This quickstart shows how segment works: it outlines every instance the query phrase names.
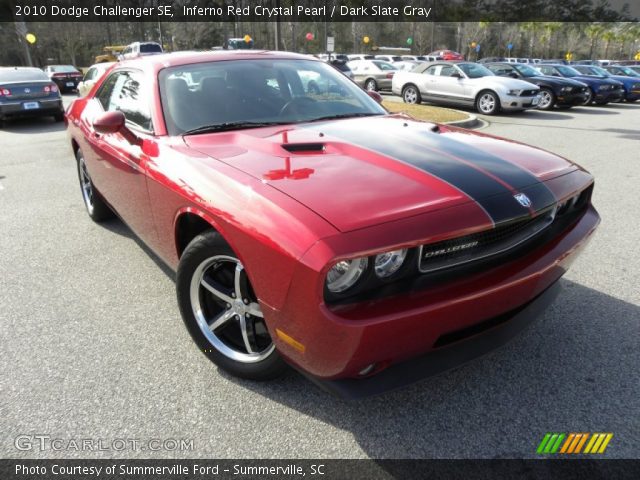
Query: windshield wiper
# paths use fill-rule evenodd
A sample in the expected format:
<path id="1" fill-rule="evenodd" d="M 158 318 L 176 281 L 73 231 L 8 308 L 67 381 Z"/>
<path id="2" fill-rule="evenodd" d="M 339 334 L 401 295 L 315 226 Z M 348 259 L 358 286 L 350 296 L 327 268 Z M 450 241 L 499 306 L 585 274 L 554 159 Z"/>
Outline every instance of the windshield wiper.
<path id="1" fill-rule="evenodd" d="M 338 119 L 349 118 L 363 117 L 370 116 L 376 116 L 385 115 L 382 113 L 346 113 L 342 114 L 329 115 L 320 117 L 308 120 L 309 122 L 313 122 Z"/>
<path id="2" fill-rule="evenodd" d="M 182 133 L 182 135 L 188 135 L 208 133 L 249 128 L 255 128 L 279 125 L 283 125 L 290 122 L 262 122 L 240 121 L 235 122 L 228 122 L 217 124 L 207 125 L 188 130 Z"/>

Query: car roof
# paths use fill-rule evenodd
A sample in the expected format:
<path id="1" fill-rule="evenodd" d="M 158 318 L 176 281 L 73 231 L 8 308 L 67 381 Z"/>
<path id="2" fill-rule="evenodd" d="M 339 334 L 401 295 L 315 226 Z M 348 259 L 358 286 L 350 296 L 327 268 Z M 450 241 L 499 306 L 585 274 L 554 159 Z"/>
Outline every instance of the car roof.
<path id="1" fill-rule="evenodd" d="M 118 65 L 149 69 L 157 72 L 165 68 L 200 63 L 220 61 L 239 60 L 282 59 L 289 59 L 308 60 L 322 62 L 322 60 L 305 55 L 288 52 L 259 50 L 216 50 L 214 51 L 184 51 L 145 56 L 120 61 Z"/>

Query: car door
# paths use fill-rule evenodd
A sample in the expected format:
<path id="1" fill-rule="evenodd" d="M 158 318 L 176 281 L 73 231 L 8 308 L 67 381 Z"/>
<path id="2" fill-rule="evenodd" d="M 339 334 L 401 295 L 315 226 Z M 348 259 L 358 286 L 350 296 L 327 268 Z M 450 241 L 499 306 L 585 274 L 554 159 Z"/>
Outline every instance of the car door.
<path id="1" fill-rule="evenodd" d="M 453 65 L 445 65 L 440 69 L 437 81 L 438 87 L 441 95 L 449 100 L 459 101 L 463 98 L 464 92 L 464 81 L 465 79 L 462 73 Z M 457 74 L 458 76 L 453 76 Z"/>
<path id="2" fill-rule="evenodd" d="M 150 158 L 142 150 L 140 145 L 132 145 L 121 133 L 103 134 L 96 133 L 90 121 L 85 123 L 90 130 L 88 137 L 92 145 L 92 155 L 86 160 L 90 175 L 98 190 L 119 215 L 136 233 L 146 243 L 155 244 L 155 230 L 151 213 L 146 181 L 146 165 Z M 119 70 L 111 74 L 100 88 L 92 102 L 96 102 L 87 111 L 93 110 L 93 117 L 108 111 L 119 111 L 124 114 L 127 126 L 138 138 L 150 140 L 153 134 L 153 127 L 150 114 L 151 92 L 144 80 L 142 72 L 134 70 Z"/>

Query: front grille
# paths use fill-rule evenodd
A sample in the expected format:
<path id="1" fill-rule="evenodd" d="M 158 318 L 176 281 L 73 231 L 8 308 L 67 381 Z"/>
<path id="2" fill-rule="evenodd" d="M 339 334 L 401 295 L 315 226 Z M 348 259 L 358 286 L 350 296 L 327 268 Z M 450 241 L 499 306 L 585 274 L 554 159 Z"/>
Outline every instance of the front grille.
<path id="1" fill-rule="evenodd" d="M 520 96 L 524 97 L 528 97 L 537 95 L 538 91 L 533 89 L 531 90 L 523 90 L 520 95 Z"/>
<path id="2" fill-rule="evenodd" d="M 554 207 L 541 212 L 534 218 L 528 217 L 504 223 L 488 230 L 469 235 L 422 246 L 419 255 L 419 268 L 422 273 L 431 272 L 492 256 L 510 249 L 537 235 L 548 227 L 555 218 L 556 208 Z"/>

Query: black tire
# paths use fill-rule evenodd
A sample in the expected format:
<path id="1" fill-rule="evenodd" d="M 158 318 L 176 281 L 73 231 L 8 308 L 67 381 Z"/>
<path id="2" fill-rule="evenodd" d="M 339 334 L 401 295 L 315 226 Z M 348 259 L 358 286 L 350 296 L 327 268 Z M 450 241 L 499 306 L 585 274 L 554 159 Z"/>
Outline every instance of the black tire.
<path id="1" fill-rule="evenodd" d="M 482 114 L 488 115 L 492 115 L 497 114 L 500 110 L 500 101 L 496 93 L 490 90 L 486 90 L 479 93 L 476 99 L 475 106 L 477 111 Z"/>
<path id="2" fill-rule="evenodd" d="M 541 95 L 540 102 L 537 108 L 540 110 L 552 110 L 556 102 L 556 96 L 552 90 L 543 86 L 540 93 Z"/>
<path id="3" fill-rule="evenodd" d="M 600 101 L 596 101 L 595 104 L 601 106 L 607 105 L 610 102 L 607 100 L 602 100 Z"/>
<path id="4" fill-rule="evenodd" d="M 372 78 L 370 78 L 365 81 L 364 86 L 365 90 L 374 91 L 378 91 L 378 86 L 376 80 Z"/>
<path id="5" fill-rule="evenodd" d="M 408 84 L 410 85 L 405 86 L 402 92 L 402 97 L 404 102 L 408 104 L 420 104 L 422 101 L 420 92 L 418 88 L 412 84 Z"/>
<path id="6" fill-rule="evenodd" d="M 254 380 L 269 380 L 281 376 L 288 367 L 272 343 L 263 318 L 258 315 L 246 315 L 244 322 L 251 322 L 253 327 L 242 329 L 240 316 L 235 313 L 237 307 L 242 309 L 243 302 L 239 297 L 245 297 L 246 308 L 253 308 L 254 304 L 259 306 L 247 275 L 236 254 L 217 232 L 210 230 L 199 235 L 190 242 L 181 257 L 177 272 L 176 287 L 178 303 L 183 321 L 196 344 L 207 357 L 220 368 L 237 377 Z M 210 288 L 218 289 L 223 293 L 225 280 L 241 285 L 228 277 L 242 274 L 241 296 L 230 291 L 229 297 L 233 296 L 233 306 L 211 292 Z M 243 346 L 249 343 L 247 332 L 251 330 L 252 347 L 256 347 L 255 360 L 251 359 L 251 350 Z M 226 313 L 232 315 L 214 330 L 209 326 Z M 231 359 L 231 354 L 235 354 L 244 360 Z M 204 288 L 203 284 L 205 277 L 210 289 Z"/>
<path id="7" fill-rule="evenodd" d="M 634 103 L 639 99 L 626 99 L 626 102 L 629 103 Z"/>
<path id="8" fill-rule="evenodd" d="M 593 101 L 594 94 L 591 88 L 589 87 L 587 90 L 587 95 L 588 93 L 587 99 L 580 105 L 585 106 L 589 106 Z"/>
<path id="9" fill-rule="evenodd" d="M 114 213 L 109 207 L 95 188 L 88 173 L 81 150 L 79 148 L 76 154 L 78 176 L 80 184 L 82 197 L 88 214 L 94 222 L 99 223 L 114 217 Z"/>
<path id="10" fill-rule="evenodd" d="M 53 117 L 55 121 L 56 122 L 60 122 L 64 121 L 64 113 L 60 112 L 62 113 L 55 114 Z"/>

